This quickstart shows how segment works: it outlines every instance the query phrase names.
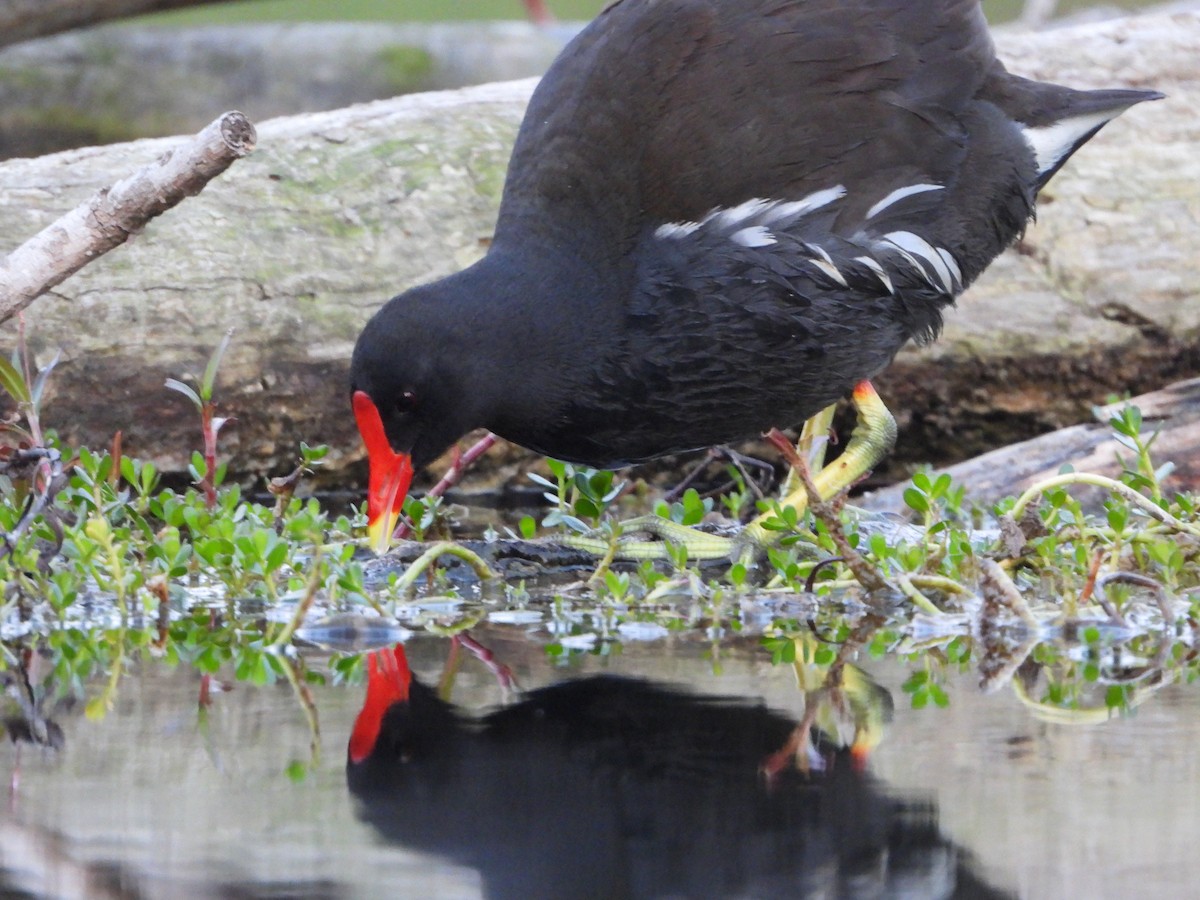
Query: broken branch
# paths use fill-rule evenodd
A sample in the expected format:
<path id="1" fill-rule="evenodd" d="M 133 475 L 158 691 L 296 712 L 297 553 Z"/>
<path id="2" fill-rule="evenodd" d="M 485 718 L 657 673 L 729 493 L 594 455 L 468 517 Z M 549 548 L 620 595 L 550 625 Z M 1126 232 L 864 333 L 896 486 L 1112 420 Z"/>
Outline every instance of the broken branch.
<path id="1" fill-rule="evenodd" d="M 150 220 L 198 192 L 211 180 L 254 148 L 257 133 L 245 114 L 233 111 L 223 114 L 186 143 L 110 187 L 99 190 L 91 199 L 76 207 L 10 253 L 0 264 L 0 322 L 5 321 L 88 263 L 140 232 Z"/>

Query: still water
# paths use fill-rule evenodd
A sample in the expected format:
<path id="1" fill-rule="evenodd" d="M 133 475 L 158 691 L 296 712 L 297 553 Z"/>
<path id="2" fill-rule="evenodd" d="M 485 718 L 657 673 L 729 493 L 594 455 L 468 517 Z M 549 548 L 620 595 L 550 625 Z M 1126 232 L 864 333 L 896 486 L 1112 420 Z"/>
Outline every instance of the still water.
<path id="1" fill-rule="evenodd" d="M 1049 723 L 1035 719 L 1010 689 L 984 695 L 973 672 L 948 678 L 949 707 L 914 710 L 901 687 L 913 668 L 896 661 L 855 660 L 895 704 L 861 772 L 844 750 L 812 749 L 807 776 L 788 765 L 768 779 L 762 753 L 802 718 L 804 701 L 791 666 L 773 664 L 757 639 L 727 639 L 715 646 L 691 633 L 612 645 L 609 653 L 546 654 L 538 625 L 486 624 L 471 631 L 525 690 L 606 673 L 650 680 L 649 693 L 629 702 L 647 743 L 617 752 L 589 729 L 585 700 L 568 697 L 565 710 L 542 708 L 492 720 L 488 739 L 454 725 L 437 740 L 438 726 L 415 715 L 404 721 L 417 736 L 393 776 L 375 774 L 348 787 L 345 749 L 366 691 L 362 685 L 313 687 L 322 752 L 307 777 L 295 782 L 284 773 L 291 762 L 310 760 L 311 730 L 289 684 L 258 688 L 239 682 L 197 716 L 199 677 L 192 669 L 151 664 L 126 676 L 107 716 L 90 720 L 80 707 L 55 712 L 65 740 L 58 752 L 23 745 L 19 773 L 0 814 L 0 897 L 385 897 L 578 896 L 620 867 L 625 878 L 599 896 L 728 896 L 786 896 L 1178 897 L 1191 895 L 1198 880 L 1200 696 L 1191 686 L 1168 685 L 1126 717 L 1091 725 Z M 480 713 L 515 702 L 493 671 L 469 653 L 459 660 L 451 698 L 459 709 Z M 406 643 L 407 660 L 417 681 L 436 686 L 445 668 L 450 640 L 421 634 Z M 699 693 L 745 698 L 752 706 L 698 705 L 686 697 Z M 6 743 L 1 758 L 6 776 L 16 767 L 15 749 Z M 660 725 L 683 736 L 660 741 L 652 736 Z M 681 687 L 683 699 L 658 691 L 656 685 Z M 559 880 L 576 878 L 577 889 L 564 894 Z M 617 682 L 607 695 L 621 697 L 629 685 Z"/>

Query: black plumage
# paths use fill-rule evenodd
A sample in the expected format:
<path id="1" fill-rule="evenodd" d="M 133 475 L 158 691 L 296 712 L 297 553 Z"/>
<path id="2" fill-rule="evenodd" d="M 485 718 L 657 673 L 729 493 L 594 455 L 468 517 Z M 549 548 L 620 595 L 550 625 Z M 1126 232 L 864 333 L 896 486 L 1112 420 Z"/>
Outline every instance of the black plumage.
<path id="1" fill-rule="evenodd" d="M 373 653 L 367 699 L 351 740 L 346 775 L 360 815 L 391 843 L 441 856 L 478 871 L 484 896 L 491 898 L 694 898 L 826 896 L 914 897 L 1007 897 L 975 876 L 968 853 L 942 836 L 929 803 L 892 798 L 884 785 L 859 770 L 846 749 L 819 744 L 824 770 L 805 774 L 788 761 L 769 778 L 763 769 L 788 743 L 799 723 L 757 702 L 685 693 L 657 683 L 612 676 L 593 676 L 532 691 L 515 705 L 477 717 L 451 706 L 410 675 L 402 648 Z"/>
<path id="2" fill-rule="evenodd" d="M 352 360 L 352 392 L 363 392 L 377 406 L 388 443 L 419 469 L 472 428 L 483 427 L 544 454 L 599 467 L 746 438 L 800 422 L 886 367 L 904 342 L 936 336 L 944 308 L 1017 236 L 1033 214 L 1036 191 L 1096 129 L 1134 103 L 1159 96 L 1145 91 L 1078 91 L 1014 77 L 998 61 L 977 0 L 619 0 L 568 45 L 533 95 L 513 153 L 493 244 L 483 260 L 463 272 L 392 299 L 365 327 Z"/>

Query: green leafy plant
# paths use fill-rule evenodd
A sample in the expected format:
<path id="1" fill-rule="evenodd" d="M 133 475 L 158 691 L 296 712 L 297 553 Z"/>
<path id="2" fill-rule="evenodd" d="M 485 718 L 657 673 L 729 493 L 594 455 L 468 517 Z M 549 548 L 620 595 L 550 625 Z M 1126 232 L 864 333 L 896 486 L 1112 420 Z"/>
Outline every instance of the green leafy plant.
<path id="1" fill-rule="evenodd" d="M 216 416 L 216 405 L 213 397 L 216 375 L 222 359 L 231 341 L 233 329 L 229 329 L 209 359 L 197 389 L 175 378 L 167 378 L 165 387 L 182 394 L 190 400 L 200 413 L 204 453 L 194 453 L 189 470 L 194 480 L 203 490 L 206 502 L 210 509 L 216 505 L 216 488 L 224 481 L 225 467 L 216 463 L 218 433 L 231 419 Z"/>
<path id="2" fill-rule="evenodd" d="M 662 518 L 667 519 L 681 525 L 690 526 L 696 525 L 703 521 L 705 516 L 713 509 L 714 503 L 712 498 L 701 498 L 698 492 L 693 488 L 688 488 L 679 500 L 669 504 L 661 500 L 655 507 L 655 514 Z"/>
<path id="3" fill-rule="evenodd" d="M 582 534 L 597 526 L 604 514 L 624 489 L 624 483 L 615 481 L 615 472 L 579 466 L 548 458 L 546 462 L 554 481 L 532 472 L 528 477 L 535 483 L 548 489 L 543 496 L 556 507 L 542 519 L 542 528 L 552 528 L 561 525 Z"/>

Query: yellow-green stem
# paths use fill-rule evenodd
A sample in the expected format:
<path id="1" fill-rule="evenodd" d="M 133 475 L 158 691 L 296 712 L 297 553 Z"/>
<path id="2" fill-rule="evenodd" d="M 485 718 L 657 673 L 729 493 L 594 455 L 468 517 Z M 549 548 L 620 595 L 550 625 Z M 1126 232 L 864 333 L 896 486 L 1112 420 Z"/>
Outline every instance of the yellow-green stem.
<path id="1" fill-rule="evenodd" d="M 303 622 L 312 606 L 318 589 L 320 585 L 320 549 L 314 553 L 311 563 L 312 568 L 305 592 L 288 623 L 267 648 L 269 652 L 278 652 L 289 643 L 295 631 Z"/>
<path id="2" fill-rule="evenodd" d="M 930 615 L 939 617 L 945 614 L 939 608 L 920 591 L 908 574 L 902 573 L 896 577 L 896 582 L 901 592 L 914 606 Z"/>
<path id="3" fill-rule="evenodd" d="M 432 545 L 417 558 L 397 581 L 395 586 L 398 591 L 406 591 L 412 588 L 416 581 L 440 556 L 447 555 L 460 559 L 470 565 L 477 576 L 483 579 L 492 579 L 498 577 L 482 558 L 468 549 L 452 542 L 444 541 Z"/>
<path id="4" fill-rule="evenodd" d="M 300 664 L 285 657 L 281 657 L 282 668 L 304 713 L 310 734 L 310 769 L 315 770 L 320 762 L 320 729 L 317 709 L 310 690 L 300 679 L 298 669 Z"/>
<path id="5" fill-rule="evenodd" d="M 1199 539 L 1200 529 L 1177 518 L 1164 510 L 1152 500 L 1121 482 L 1108 477 L 1089 473 L 1068 473 L 1044 480 L 1030 487 L 1017 500 L 1010 513 L 1013 519 L 1019 521 L 1027 506 L 1041 494 L 1058 487 L 1076 484 L 1085 484 L 1104 488 L 1120 495 L 1136 505 L 1157 520 Z"/>

